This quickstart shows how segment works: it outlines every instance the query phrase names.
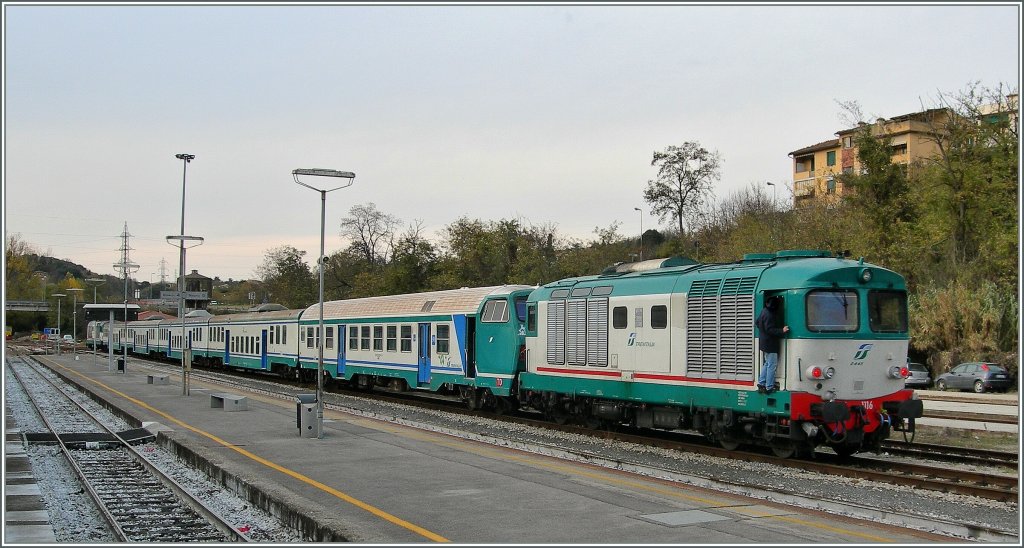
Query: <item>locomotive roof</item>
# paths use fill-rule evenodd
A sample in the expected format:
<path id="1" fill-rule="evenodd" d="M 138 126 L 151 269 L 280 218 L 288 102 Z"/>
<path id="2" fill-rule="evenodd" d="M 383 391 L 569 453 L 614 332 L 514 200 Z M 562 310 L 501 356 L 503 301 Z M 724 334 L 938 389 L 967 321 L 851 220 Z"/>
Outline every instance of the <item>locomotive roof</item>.
<path id="1" fill-rule="evenodd" d="M 352 299 L 324 302 L 324 318 L 359 318 L 389 316 L 432 314 L 475 314 L 485 298 L 492 296 L 504 296 L 521 289 L 532 290 L 533 286 L 519 285 L 495 286 L 426 292 L 410 294 Z M 306 308 L 302 315 L 302 320 L 319 319 L 319 302 Z"/>
<path id="2" fill-rule="evenodd" d="M 797 287 L 826 287 L 836 285 L 853 288 L 862 283 L 857 279 L 865 268 L 870 269 L 874 277 L 871 286 L 905 289 L 905 282 L 902 276 L 877 265 L 833 256 L 828 251 L 812 250 L 784 250 L 776 253 L 748 254 L 742 260 L 730 263 L 701 264 L 681 257 L 616 265 L 605 270 L 602 274 L 564 279 L 544 285 L 532 296 L 531 300 L 547 298 L 554 290 L 571 288 L 575 286 L 588 287 L 624 285 L 625 294 L 642 293 L 666 293 L 676 291 L 687 291 L 689 286 L 676 286 L 679 279 L 715 279 L 739 277 L 759 277 L 758 291 L 791 289 Z"/>

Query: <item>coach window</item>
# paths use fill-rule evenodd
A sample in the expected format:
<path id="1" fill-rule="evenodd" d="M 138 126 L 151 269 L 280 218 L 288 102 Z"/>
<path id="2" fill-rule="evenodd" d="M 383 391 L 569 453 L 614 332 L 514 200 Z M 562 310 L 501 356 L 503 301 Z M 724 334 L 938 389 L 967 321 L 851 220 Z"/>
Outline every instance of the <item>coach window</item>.
<path id="1" fill-rule="evenodd" d="M 412 352 L 412 326 L 408 325 L 401 325 L 401 352 Z"/>
<path id="2" fill-rule="evenodd" d="M 652 306 L 651 313 L 651 327 L 655 329 L 665 329 L 667 326 L 667 306 L 663 305 Z"/>
<path id="3" fill-rule="evenodd" d="M 819 290 L 808 293 L 806 300 L 806 313 L 807 329 L 813 332 L 856 332 L 859 327 L 859 302 L 858 295 L 855 291 L 843 290 Z"/>
<path id="4" fill-rule="evenodd" d="M 315 337 L 314 332 L 314 327 L 307 327 L 306 334 L 306 338 L 307 348 L 313 348 L 317 346 L 314 338 Z"/>
<path id="5" fill-rule="evenodd" d="M 350 350 L 358 350 L 358 326 L 349 326 L 349 344 L 348 346 Z"/>
<path id="6" fill-rule="evenodd" d="M 276 339 L 277 327 L 275 326 L 270 326 L 268 344 L 272 345 L 276 344 Z"/>
<path id="7" fill-rule="evenodd" d="M 360 350 L 370 350 L 370 326 L 361 326 L 361 339 Z"/>
<path id="8" fill-rule="evenodd" d="M 333 349 L 334 345 L 334 330 L 333 326 L 326 326 L 325 329 L 325 348 L 329 349 Z"/>
<path id="9" fill-rule="evenodd" d="M 618 329 L 623 329 L 627 328 L 628 318 L 628 308 L 623 306 L 613 307 L 613 328 Z"/>
<path id="10" fill-rule="evenodd" d="M 397 351 L 397 327 L 393 325 L 388 325 L 387 330 L 386 347 L 388 352 L 393 352 Z"/>
<path id="11" fill-rule="evenodd" d="M 442 353 L 446 354 L 449 353 L 450 345 L 450 326 L 446 324 L 437 324 L 437 334 L 436 349 L 437 353 Z"/>
<path id="12" fill-rule="evenodd" d="M 373 351 L 383 351 L 383 326 L 373 326 Z"/>

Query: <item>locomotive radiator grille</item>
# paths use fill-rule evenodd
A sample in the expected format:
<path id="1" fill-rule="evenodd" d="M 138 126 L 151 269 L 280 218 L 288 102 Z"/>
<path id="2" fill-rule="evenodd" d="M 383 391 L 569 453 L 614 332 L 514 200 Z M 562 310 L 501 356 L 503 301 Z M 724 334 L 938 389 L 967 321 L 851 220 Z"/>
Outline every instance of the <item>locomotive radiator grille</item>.
<path id="1" fill-rule="evenodd" d="M 692 377 L 736 380 L 753 378 L 753 293 L 756 286 L 756 276 L 721 280 L 701 280 L 692 282 L 687 298 L 686 375 Z"/>

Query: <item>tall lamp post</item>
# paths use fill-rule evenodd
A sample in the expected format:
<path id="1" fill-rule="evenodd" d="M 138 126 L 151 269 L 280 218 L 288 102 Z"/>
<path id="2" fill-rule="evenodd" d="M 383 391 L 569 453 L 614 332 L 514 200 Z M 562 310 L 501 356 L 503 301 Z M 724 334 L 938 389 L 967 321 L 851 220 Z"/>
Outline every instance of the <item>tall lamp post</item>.
<path id="1" fill-rule="evenodd" d="M 85 290 L 81 288 L 67 288 L 66 291 L 73 292 L 73 328 L 72 333 L 73 339 L 73 353 L 75 357 L 75 360 L 78 360 L 77 351 L 77 295 Z"/>
<path id="2" fill-rule="evenodd" d="M 772 214 L 774 218 L 776 215 L 776 187 L 775 183 L 771 182 L 766 182 L 767 185 L 773 188 Z M 773 221 L 771 231 L 772 244 L 776 246 L 775 237 L 775 225 L 778 223 Z"/>
<path id="3" fill-rule="evenodd" d="M 177 240 L 180 248 L 180 264 L 178 285 L 179 301 L 179 317 L 181 321 L 181 347 L 183 396 L 189 395 L 188 370 L 186 361 L 185 300 L 185 286 L 184 281 L 186 262 L 186 241 L 199 242 L 194 245 L 200 245 L 204 239 L 197 237 L 185 236 L 185 198 L 187 167 L 191 160 L 196 159 L 194 154 L 181 153 L 174 156 L 183 162 L 181 221 L 179 236 L 168 236 L 167 241 Z"/>
<path id="4" fill-rule="evenodd" d="M 324 316 L 323 312 L 324 300 L 324 249 L 326 193 L 351 186 L 354 182 L 355 173 L 326 169 L 294 169 L 293 176 L 295 183 L 320 193 L 321 197 L 321 210 L 320 253 L 318 261 L 319 279 L 319 329 L 317 333 L 318 345 L 317 394 L 317 428 L 318 438 L 323 438 L 323 415 L 324 335 Z M 320 189 L 301 182 L 298 177 L 301 176 L 311 176 L 330 177 L 348 179 L 347 184 L 329 189 Z"/>
<path id="5" fill-rule="evenodd" d="M 643 216 L 641 208 L 635 207 L 634 206 L 634 210 L 640 212 L 640 248 L 639 261 L 643 262 L 643 246 L 642 237 L 643 239 L 642 218 Z"/>
<path id="6" fill-rule="evenodd" d="M 61 349 L 61 341 L 62 335 L 60 334 L 61 326 L 61 304 L 62 298 L 66 296 L 66 294 L 57 293 L 52 293 L 51 297 L 58 297 L 58 317 L 57 328 L 58 334 L 56 347 L 57 355 L 60 355 Z"/>

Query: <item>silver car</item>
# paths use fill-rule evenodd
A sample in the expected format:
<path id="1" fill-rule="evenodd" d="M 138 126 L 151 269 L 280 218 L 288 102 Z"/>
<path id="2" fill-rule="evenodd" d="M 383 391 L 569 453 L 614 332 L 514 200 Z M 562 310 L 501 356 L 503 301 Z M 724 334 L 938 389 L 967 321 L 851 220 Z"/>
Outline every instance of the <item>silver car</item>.
<path id="1" fill-rule="evenodd" d="M 905 382 L 905 388 L 927 388 L 932 385 L 932 381 L 929 368 L 928 367 L 920 363 L 910 362 L 908 363 L 909 375 Z"/>

